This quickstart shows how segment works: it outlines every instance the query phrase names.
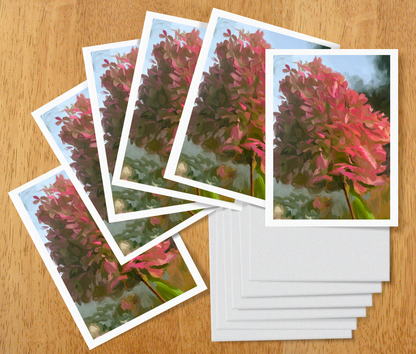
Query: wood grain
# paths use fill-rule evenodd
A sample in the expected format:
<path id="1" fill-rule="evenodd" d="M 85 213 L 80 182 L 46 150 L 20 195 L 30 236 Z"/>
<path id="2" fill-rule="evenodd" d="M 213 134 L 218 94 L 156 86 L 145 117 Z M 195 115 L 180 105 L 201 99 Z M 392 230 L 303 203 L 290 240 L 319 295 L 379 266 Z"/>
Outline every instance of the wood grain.
<path id="1" fill-rule="evenodd" d="M 368 309 L 367 317 L 358 321 L 358 328 L 352 340 L 223 343 L 212 343 L 210 337 L 210 318 L 209 291 L 179 306 L 95 349 L 94 353 L 218 353 L 252 353 L 257 352 L 292 353 L 416 353 L 415 249 L 416 245 L 415 192 L 416 186 L 414 156 L 416 144 L 415 93 L 414 77 L 416 54 L 414 44 L 416 2 L 412 0 L 394 1 L 359 0 L 341 1 L 330 0 L 240 1 L 223 0 L 219 1 L 185 0 L 168 1 L 154 0 L 131 1 L 31 0 L 1 0 L 0 5 L 0 38 L 1 42 L 0 81 L 1 140 L 0 217 L 2 222 L 0 254 L 3 268 L 1 275 L 0 349 L 2 353 L 87 353 L 88 349 L 8 196 L 7 192 L 58 166 L 58 161 L 30 115 L 33 111 L 86 79 L 81 47 L 134 39 L 140 37 L 146 10 L 160 12 L 201 21 L 208 21 L 212 6 L 341 44 L 342 48 L 399 48 L 400 86 L 400 227 L 391 231 L 391 282 L 383 285 L 383 293 L 374 296 L 374 306 Z M 208 224 L 205 218 L 182 233 L 183 237 L 205 281 L 209 284 Z"/>

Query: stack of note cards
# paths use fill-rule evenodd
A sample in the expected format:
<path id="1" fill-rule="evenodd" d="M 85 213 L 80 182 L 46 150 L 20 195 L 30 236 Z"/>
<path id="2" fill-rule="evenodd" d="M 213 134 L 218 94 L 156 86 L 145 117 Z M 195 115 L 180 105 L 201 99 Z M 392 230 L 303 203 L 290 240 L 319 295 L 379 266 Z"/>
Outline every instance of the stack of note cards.
<path id="1" fill-rule="evenodd" d="M 215 9 L 207 23 L 148 12 L 140 39 L 83 48 L 87 80 L 33 112 L 33 117 L 62 165 L 9 193 L 36 246 L 90 349 L 95 347 L 207 289 L 180 236 L 181 231 L 209 214 L 209 243 L 212 341 L 229 341 L 351 338 L 359 317 L 366 317 L 366 307 L 372 306 L 372 293 L 381 293 L 382 281 L 389 281 L 389 227 L 398 225 L 398 50 L 341 50 L 336 44 Z"/>

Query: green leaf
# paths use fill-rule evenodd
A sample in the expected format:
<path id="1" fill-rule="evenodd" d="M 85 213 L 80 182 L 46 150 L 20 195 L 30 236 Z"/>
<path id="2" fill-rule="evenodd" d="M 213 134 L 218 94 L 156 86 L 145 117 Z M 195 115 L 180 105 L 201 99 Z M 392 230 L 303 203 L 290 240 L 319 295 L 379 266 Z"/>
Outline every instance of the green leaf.
<path id="1" fill-rule="evenodd" d="M 206 197 L 208 197 L 213 199 L 217 199 L 219 200 L 220 198 L 218 194 L 212 192 L 206 191 L 201 189 L 200 191 L 200 195 Z"/>
<path id="2" fill-rule="evenodd" d="M 255 171 L 257 172 L 258 176 L 254 181 L 254 197 L 256 197 L 265 200 L 265 177 L 259 166 L 256 166 Z"/>
<path id="3" fill-rule="evenodd" d="M 370 210 L 367 206 L 365 202 L 360 195 L 356 193 L 353 189 L 350 189 L 350 194 L 354 197 L 352 202 L 351 203 L 354 213 L 355 218 L 358 219 L 375 219 L 374 215 L 372 214 Z"/>
<path id="4" fill-rule="evenodd" d="M 181 290 L 174 287 L 165 283 L 159 279 L 151 278 L 148 279 L 152 281 L 152 282 L 156 284 L 156 289 L 159 294 L 167 301 L 168 301 L 184 293 Z"/>

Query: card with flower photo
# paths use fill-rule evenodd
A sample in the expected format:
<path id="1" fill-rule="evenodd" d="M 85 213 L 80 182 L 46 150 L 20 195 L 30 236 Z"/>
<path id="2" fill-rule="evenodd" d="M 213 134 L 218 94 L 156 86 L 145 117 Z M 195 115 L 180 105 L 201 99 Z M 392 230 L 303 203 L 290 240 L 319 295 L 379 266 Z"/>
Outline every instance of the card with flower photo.
<path id="1" fill-rule="evenodd" d="M 241 203 L 235 203 L 233 199 L 202 189 L 164 179 L 164 173 L 194 71 L 205 34 L 206 24 L 186 19 L 149 12 L 147 12 L 137 59 L 133 69 L 130 64 L 108 60 L 110 75 L 115 81 L 109 81 L 104 75 L 95 81 L 95 86 L 101 79 L 101 86 L 106 88 L 106 100 L 98 100 L 102 115 L 107 142 L 120 132 L 118 129 L 113 131 L 113 125 L 125 117 L 116 163 L 113 171 L 112 182 L 116 186 L 145 191 L 155 187 L 160 188 L 160 193 L 178 198 L 191 200 L 205 204 L 241 210 Z M 193 163 L 203 166 L 203 174 L 207 183 L 217 184 L 218 166 L 212 165 L 211 159 L 201 159 Z M 141 172 L 144 165 L 152 166 L 152 173 L 158 177 L 157 185 Z M 178 167 L 186 170 L 192 163 L 182 164 Z M 116 109 L 110 102 L 117 101 Z M 126 101 L 121 101 L 128 96 L 128 103 L 126 108 Z M 87 72 L 91 72 L 91 63 L 87 68 Z M 86 61 L 91 54 L 86 53 Z M 122 82 L 117 81 L 123 76 Z M 111 119 L 111 124 L 106 123 Z M 122 66 L 129 68 L 124 70 Z"/>
<path id="2" fill-rule="evenodd" d="M 323 49 L 338 48 L 339 45 L 223 11 L 214 9 L 211 16 L 180 121 L 164 177 L 173 181 L 200 188 L 232 198 L 261 206 L 265 206 L 265 119 L 265 50 L 271 48 L 293 49 L 312 48 Z M 215 166 L 216 174 L 215 178 L 207 180 L 204 172 L 209 160 L 210 166 Z"/>
<path id="3" fill-rule="evenodd" d="M 398 226 L 398 50 L 268 50 L 266 57 L 266 226 Z"/>
<path id="4" fill-rule="evenodd" d="M 143 156 L 135 165 L 136 171 L 142 180 L 146 180 L 151 192 L 147 192 L 142 188 L 135 189 L 120 187 L 111 184 L 118 150 L 131 86 L 136 65 L 137 56 L 139 51 L 140 40 L 133 40 L 83 48 L 84 60 L 86 69 L 89 94 L 96 141 L 108 216 L 110 222 L 131 220 L 148 214 L 152 216 L 158 208 L 163 207 L 162 211 L 168 213 L 170 209 L 177 212 L 178 206 L 185 207 L 185 201 L 171 194 L 170 190 L 164 189 L 163 197 L 157 198 L 153 193 L 159 190 L 158 186 L 164 183 L 163 179 L 159 173 L 157 165 L 152 161 Z M 133 170 L 126 165 L 123 174 Z"/>
<path id="5" fill-rule="evenodd" d="M 106 237 L 119 261 L 123 264 L 143 252 L 207 215 L 208 211 L 202 209 L 207 206 L 191 202 L 147 192 L 127 191 L 120 188 L 113 188 L 112 193 L 114 203 L 108 204 L 103 188 L 103 183 L 93 121 L 88 87 L 86 81 L 32 113 L 40 128 L 63 166 L 74 183 L 80 183 L 81 187 L 79 192 L 82 197 L 91 201 L 91 209 L 96 211 L 99 218 L 96 222 L 102 232 Z M 119 212 L 111 220 L 107 211 L 107 204 Z"/>
<path id="6" fill-rule="evenodd" d="M 196 295 L 206 289 L 205 285 L 179 235 L 175 235 L 157 244 L 125 265 L 120 264 L 99 229 L 64 168 L 59 167 L 8 193 L 12 200 L 46 266 L 89 348 L 94 348 Z"/>

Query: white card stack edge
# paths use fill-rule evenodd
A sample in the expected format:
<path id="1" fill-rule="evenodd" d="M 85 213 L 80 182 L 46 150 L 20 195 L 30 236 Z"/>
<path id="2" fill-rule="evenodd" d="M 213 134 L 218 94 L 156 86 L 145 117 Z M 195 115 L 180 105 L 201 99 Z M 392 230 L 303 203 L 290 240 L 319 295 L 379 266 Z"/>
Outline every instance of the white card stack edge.
<path id="1" fill-rule="evenodd" d="M 227 308 L 230 304 L 223 287 L 228 273 L 223 264 L 216 256 L 218 246 L 221 235 L 218 231 L 221 226 L 217 220 L 218 212 L 214 212 L 210 218 L 210 262 L 211 284 L 211 299 L 212 341 L 269 340 L 315 339 L 334 338 L 351 338 L 352 332 L 356 325 L 356 316 L 365 316 L 365 308 L 355 309 L 282 309 L 274 310 L 273 316 L 267 316 L 269 320 L 265 322 L 260 315 L 260 321 L 253 321 L 253 313 L 249 314 L 246 310 L 241 311 L 235 310 L 238 316 L 236 322 L 227 321 Z M 336 319 L 332 325 L 330 319 L 323 319 L 327 317 L 342 317 L 343 315 L 348 317 L 344 319 Z M 261 311 L 259 315 L 270 313 L 270 311 Z"/>
<path id="2" fill-rule="evenodd" d="M 237 248 L 242 244 L 239 242 L 240 224 L 241 226 L 240 213 L 232 213 L 231 210 L 224 210 L 222 214 L 223 221 L 228 220 L 232 222 L 224 222 L 224 234 L 231 236 L 222 238 L 224 245 L 224 256 L 226 268 L 231 270 L 232 274 L 231 279 L 231 284 L 227 283 L 230 288 L 230 292 L 232 295 L 232 307 L 239 309 L 262 309 L 285 308 L 319 308 L 342 307 L 363 307 L 372 306 L 372 294 L 362 289 L 358 293 L 337 295 L 324 293 L 327 284 L 321 284 L 321 291 L 316 290 L 318 294 L 313 294 L 314 296 L 297 295 L 294 291 L 286 296 L 247 298 L 241 298 L 241 280 L 249 273 L 241 273 L 240 268 L 234 270 L 233 263 L 233 245 Z M 276 282 L 284 289 L 289 289 L 294 285 L 302 285 L 306 288 L 315 283 L 283 282 Z M 264 283 L 262 282 L 253 282 L 254 285 Z M 240 266 L 241 259 L 238 263 Z"/>
<path id="3" fill-rule="evenodd" d="M 261 298 L 259 302 L 267 301 L 267 297 L 292 296 L 319 295 L 361 294 L 365 294 L 380 293 L 382 288 L 381 282 L 266 282 L 250 281 L 248 277 L 249 269 L 247 258 L 243 259 L 240 254 L 249 254 L 248 243 L 242 243 L 239 236 L 241 233 L 240 228 L 242 224 L 240 220 L 240 213 L 232 212 L 231 221 L 232 228 L 231 237 L 225 237 L 225 248 L 224 246 L 225 257 L 231 257 L 232 261 L 232 271 L 236 274 L 240 274 L 240 279 L 236 276 L 232 277 L 233 287 L 236 293 L 240 294 L 243 302 L 245 298 Z M 239 303 L 239 298 L 233 296 L 233 304 Z"/>
<path id="4" fill-rule="evenodd" d="M 390 271 L 390 229 L 386 227 L 342 227 L 338 228 L 330 227 L 265 227 L 265 209 L 256 206 L 245 204 L 241 213 L 240 219 L 248 225 L 240 228 L 243 242 L 248 242 L 249 248 L 249 280 L 266 281 L 389 281 Z"/>
<path id="5" fill-rule="evenodd" d="M 250 235 L 254 237 L 264 230 L 260 229 L 255 233 L 249 227 L 250 216 L 246 214 L 253 206 L 244 205 L 243 213 L 220 208 L 210 215 L 209 221 L 210 235 L 211 308 L 212 332 L 212 341 L 276 340 L 352 338 L 352 330 L 357 329 L 357 317 L 366 317 L 366 307 L 372 305 L 372 294 L 381 292 L 381 280 L 377 279 L 366 281 L 315 281 L 313 277 L 307 281 L 291 281 L 284 277 L 286 281 L 249 280 Z M 254 206 L 262 212 L 262 217 L 256 214 L 259 224 L 264 222 L 264 209 Z M 276 241 L 272 246 L 263 244 L 264 247 L 276 247 Z M 299 228 L 292 228 L 300 235 Z M 308 228 L 303 228 L 307 237 Z M 289 234 L 283 239 L 288 242 Z M 383 262 L 389 264 L 389 258 Z M 387 232 L 384 228 L 384 239 Z M 268 269 L 263 270 L 267 275 Z M 332 228 L 331 232 L 337 229 Z"/>

